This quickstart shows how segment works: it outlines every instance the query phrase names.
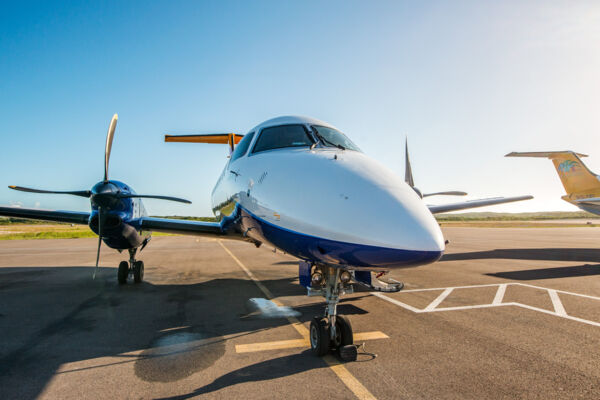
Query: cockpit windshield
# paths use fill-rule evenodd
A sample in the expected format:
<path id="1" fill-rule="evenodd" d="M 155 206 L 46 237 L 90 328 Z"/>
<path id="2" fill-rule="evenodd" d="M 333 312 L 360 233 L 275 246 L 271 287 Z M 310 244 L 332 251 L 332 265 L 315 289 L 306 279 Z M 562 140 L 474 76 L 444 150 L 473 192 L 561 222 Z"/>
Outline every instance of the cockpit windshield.
<path id="1" fill-rule="evenodd" d="M 265 128 L 261 131 L 260 135 L 257 140 L 252 153 L 281 148 L 292 147 L 305 147 L 313 145 L 313 140 L 304 125 L 296 124 L 291 125 L 284 125 Z"/>
<path id="2" fill-rule="evenodd" d="M 338 148 L 352 150 L 357 151 L 361 151 L 353 142 L 342 133 L 332 128 L 321 126 L 314 125 L 311 127 L 315 130 L 318 137 L 323 143 L 325 146 L 338 147 Z"/>

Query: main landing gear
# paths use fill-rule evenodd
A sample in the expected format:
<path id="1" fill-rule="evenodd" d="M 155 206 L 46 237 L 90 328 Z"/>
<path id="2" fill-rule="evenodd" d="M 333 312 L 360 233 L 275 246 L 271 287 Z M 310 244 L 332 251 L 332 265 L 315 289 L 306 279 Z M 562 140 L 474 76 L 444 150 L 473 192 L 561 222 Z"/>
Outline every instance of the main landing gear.
<path id="1" fill-rule="evenodd" d="M 137 247 L 133 249 L 129 249 L 129 253 L 130 257 L 129 261 L 123 261 L 119 264 L 118 271 L 118 281 L 120 285 L 126 284 L 128 278 L 131 273 L 134 279 L 134 283 L 141 283 L 143 279 L 144 273 L 144 265 L 143 261 L 139 261 L 135 260 L 135 255 L 137 251 Z"/>
<path id="2" fill-rule="evenodd" d="M 309 296 L 324 296 L 326 300 L 326 309 L 324 317 L 314 317 L 310 325 L 310 337 L 311 351 L 318 356 L 324 356 L 330 351 L 336 351 L 343 361 L 355 361 L 357 357 L 357 348 L 353 343 L 353 331 L 349 320 L 345 316 L 337 315 L 337 306 L 341 295 L 353 292 L 353 287 L 349 285 L 352 275 L 348 271 L 326 266 L 316 266 L 311 275 L 311 285 L 308 289 Z"/>

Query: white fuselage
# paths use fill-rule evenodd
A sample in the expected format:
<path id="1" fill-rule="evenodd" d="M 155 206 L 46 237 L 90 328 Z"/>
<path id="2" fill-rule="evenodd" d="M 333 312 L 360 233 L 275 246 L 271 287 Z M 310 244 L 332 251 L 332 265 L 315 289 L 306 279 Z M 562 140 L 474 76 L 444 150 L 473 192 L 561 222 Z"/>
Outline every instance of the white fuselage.
<path id="1" fill-rule="evenodd" d="M 358 151 L 323 146 L 282 148 L 253 153 L 253 147 L 263 128 L 285 124 L 326 124 L 320 121 L 299 117 L 286 117 L 268 121 L 252 129 L 255 133 L 247 153 L 227 164 L 213 191 L 212 199 L 213 209 L 218 218 L 226 217 L 235 212 L 241 212 L 241 223 L 247 236 L 261 242 L 266 241 L 295 256 L 312 261 L 363 268 L 386 269 L 419 265 L 437 260 L 444 250 L 444 240 L 439 226 L 431 213 L 416 192 L 389 169 Z"/>

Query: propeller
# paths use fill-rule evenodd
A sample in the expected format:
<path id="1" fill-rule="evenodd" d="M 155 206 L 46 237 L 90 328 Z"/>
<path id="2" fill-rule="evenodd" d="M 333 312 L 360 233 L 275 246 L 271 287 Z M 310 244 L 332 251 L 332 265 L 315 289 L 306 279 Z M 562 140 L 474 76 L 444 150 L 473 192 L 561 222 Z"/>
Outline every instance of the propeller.
<path id="1" fill-rule="evenodd" d="M 142 198 L 159 199 L 163 200 L 174 201 L 189 204 L 191 204 L 191 201 L 185 199 L 174 197 L 169 196 L 151 195 L 126 194 L 118 194 L 117 197 L 122 198 Z"/>
<path id="2" fill-rule="evenodd" d="M 118 114 L 115 113 L 112 118 L 108 129 L 106 141 L 105 150 L 104 171 L 105 169 L 104 178 L 104 182 L 108 182 L 108 170 L 109 162 L 115 130 L 118 119 Z"/>
<path id="3" fill-rule="evenodd" d="M 37 189 L 11 185 L 12 186 L 7 186 L 11 189 L 19 191 L 34 193 L 58 194 L 65 194 L 78 196 L 83 197 L 90 197 L 92 192 L 88 190 L 76 191 L 53 191 Z"/>
<path id="4" fill-rule="evenodd" d="M 102 240 L 102 228 L 105 216 L 102 212 L 102 207 L 98 206 L 98 241 L 97 252 L 96 263 L 92 278 L 93 278 L 94 281 L 99 267 L 99 262 Z"/>

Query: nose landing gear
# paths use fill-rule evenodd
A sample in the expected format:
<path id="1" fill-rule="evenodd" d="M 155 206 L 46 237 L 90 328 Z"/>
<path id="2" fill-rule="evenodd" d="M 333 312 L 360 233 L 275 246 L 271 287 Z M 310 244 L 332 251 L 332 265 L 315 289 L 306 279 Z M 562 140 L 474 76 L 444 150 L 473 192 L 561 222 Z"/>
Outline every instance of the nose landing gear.
<path id="1" fill-rule="evenodd" d="M 324 317 L 314 317 L 310 325 L 310 337 L 311 351 L 318 356 L 324 356 L 330 351 L 336 351 L 343 361 L 355 361 L 357 357 L 357 349 L 353 342 L 353 334 L 352 327 L 349 320 L 345 316 L 337 315 L 337 306 L 341 295 L 353 292 L 352 286 L 347 285 L 350 279 L 340 275 L 349 273 L 340 269 L 326 266 L 319 266 L 313 273 L 312 285 L 308 289 L 309 296 L 324 296 L 326 299 L 326 311 Z"/>
<path id="2" fill-rule="evenodd" d="M 119 264 L 117 278 L 118 276 L 118 283 L 121 285 L 126 284 L 128 278 L 130 274 L 133 275 L 134 283 L 140 283 L 143 281 L 144 271 L 144 265 L 143 261 L 135 260 L 135 255 L 137 251 L 137 247 L 133 249 L 129 249 L 129 253 L 130 257 L 129 261 L 123 261 Z"/>

